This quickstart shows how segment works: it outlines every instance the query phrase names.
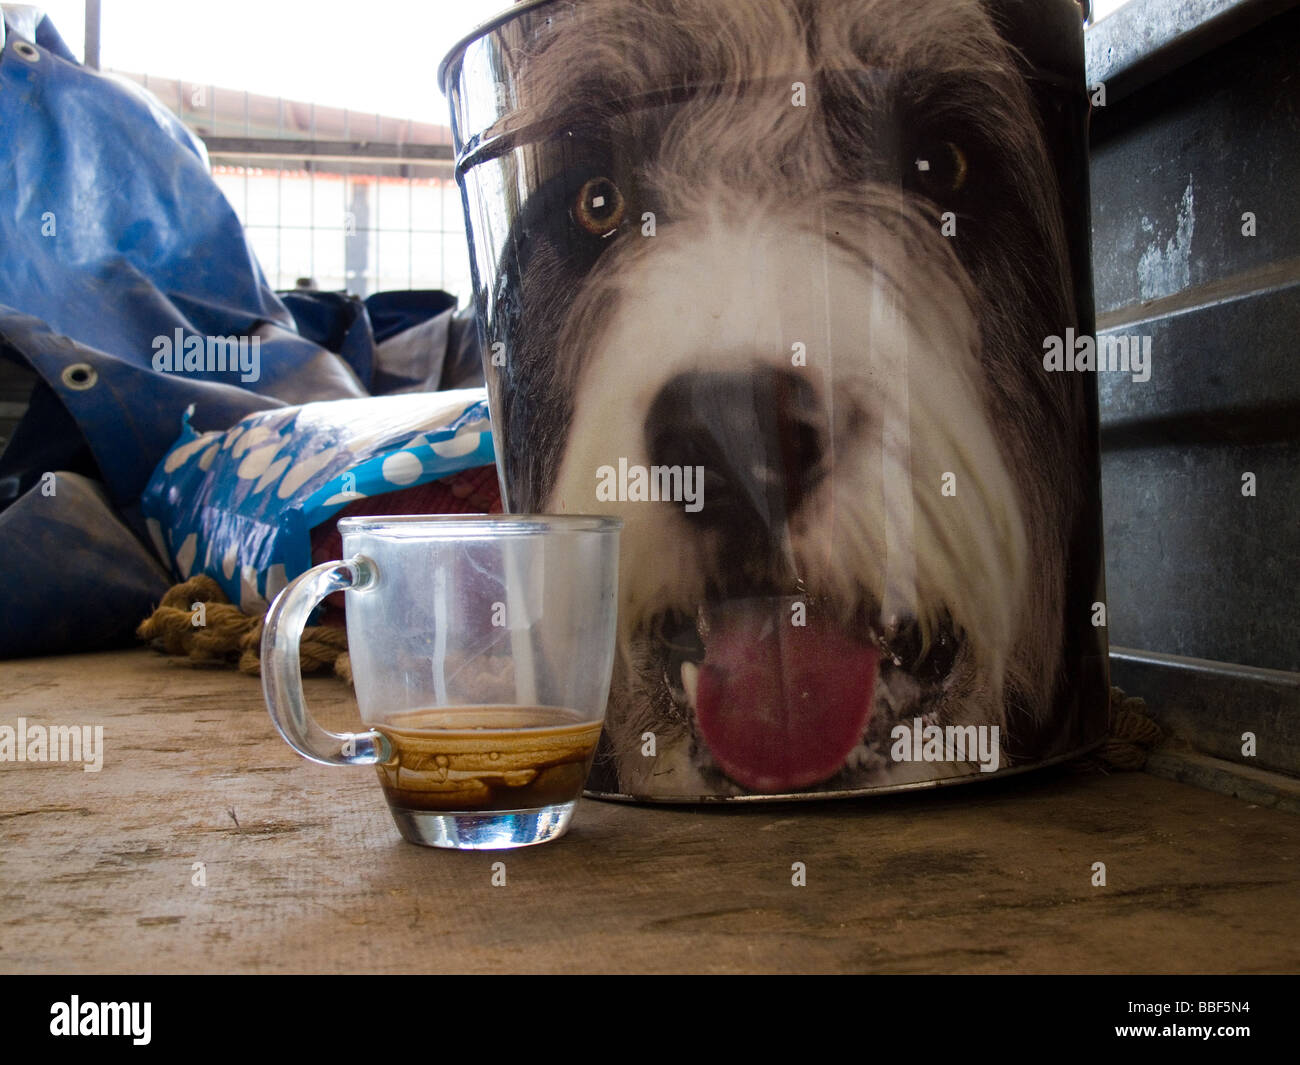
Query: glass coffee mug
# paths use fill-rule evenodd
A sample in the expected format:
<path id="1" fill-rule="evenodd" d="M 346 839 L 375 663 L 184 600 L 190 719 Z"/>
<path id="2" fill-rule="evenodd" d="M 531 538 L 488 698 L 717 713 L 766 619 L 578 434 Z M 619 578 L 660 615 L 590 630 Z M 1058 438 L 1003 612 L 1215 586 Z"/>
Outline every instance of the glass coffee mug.
<path id="1" fill-rule="evenodd" d="M 279 594 L 267 615 L 262 641 L 263 689 L 271 718 L 282 737 L 302 756 L 326 765 L 375 765 L 397 828 L 408 842 L 463 849 L 509 848 L 545 842 L 565 832 L 593 759 L 605 712 L 615 645 L 620 520 L 596 517 L 495 515 L 345 518 L 339 522 L 344 561 L 321 564 L 299 576 Z M 368 731 L 337 735 L 317 725 L 306 709 L 299 667 L 299 636 L 313 609 L 329 594 L 344 590 L 349 650 L 360 715 Z"/>

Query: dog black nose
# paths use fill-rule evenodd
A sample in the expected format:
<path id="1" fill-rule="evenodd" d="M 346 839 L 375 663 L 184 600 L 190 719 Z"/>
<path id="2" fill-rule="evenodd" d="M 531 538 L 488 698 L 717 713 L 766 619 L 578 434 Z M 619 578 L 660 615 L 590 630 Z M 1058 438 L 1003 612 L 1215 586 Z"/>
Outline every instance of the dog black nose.
<path id="1" fill-rule="evenodd" d="M 644 426 L 651 462 L 658 466 L 702 468 L 704 489 L 701 508 L 685 517 L 709 527 L 723 527 L 749 538 L 767 539 L 781 529 L 826 472 L 823 462 L 826 417 L 815 388 L 795 372 L 762 368 L 754 372 L 701 372 L 680 374 L 667 382 L 652 402 Z"/>

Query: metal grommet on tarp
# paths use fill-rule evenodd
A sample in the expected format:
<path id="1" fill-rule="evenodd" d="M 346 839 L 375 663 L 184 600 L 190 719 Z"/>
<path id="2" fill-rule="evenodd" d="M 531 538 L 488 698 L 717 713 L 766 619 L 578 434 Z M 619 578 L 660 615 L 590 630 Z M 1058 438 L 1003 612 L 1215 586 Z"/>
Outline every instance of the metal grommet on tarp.
<path id="1" fill-rule="evenodd" d="M 98 373 L 89 363 L 79 362 L 66 366 L 62 371 L 60 377 L 63 384 L 69 388 L 79 391 L 89 390 L 94 387 L 98 380 Z"/>
<path id="2" fill-rule="evenodd" d="M 13 45 L 13 51 L 22 58 L 31 63 L 39 62 L 40 54 L 37 48 L 28 42 L 20 39 L 16 39 Z"/>

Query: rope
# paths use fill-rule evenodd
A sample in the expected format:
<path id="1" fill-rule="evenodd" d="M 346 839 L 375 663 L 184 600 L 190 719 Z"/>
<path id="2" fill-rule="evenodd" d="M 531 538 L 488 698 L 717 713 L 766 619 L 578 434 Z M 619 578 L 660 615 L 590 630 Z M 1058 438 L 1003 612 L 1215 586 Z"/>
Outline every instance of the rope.
<path id="1" fill-rule="evenodd" d="M 215 580 L 202 574 L 169 589 L 152 615 L 141 623 L 136 634 L 164 653 L 187 656 L 193 666 L 236 665 L 241 672 L 255 676 L 261 673 L 260 649 L 264 618 L 246 615 L 230 602 Z M 1108 738 L 1101 748 L 1074 764 L 1079 771 L 1135 771 L 1143 769 L 1150 752 L 1164 737 L 1160 727 L 1148 714 L 1144 699 L 1126 696 L 1119 687 L 1111 687 Z M 345 629 L 328 626 L 308 626 L 299 640 L 302 673 L 331 672 L 351 686 L 353 681 Z M 205 624 L 195 625 L 196 604 L 204 604 Z"/>
<path id="2" fill-rule="evenodd" d="M 245 614 L 230 602 L 216 581 L 205 575 L 199 575 L 169 589 L 154 612 L 138 626 L 136 635 L 164 653 L 188 656 L 190 664 L 197 666 L 217 666 L 233 664 L 244 674 L 260 675 L 260 649 L 264 618 Z M 351 674 L 345 630 L 329 626 L 309 626 L 303 630 L 299 646 L 302 673 L 332 671 L 350 684 Z"/>
<path id="3" fill-rule="evenodd" d="M 1163 732 L 1158 723 L 1148 716 L 1145 700 L 1138 697 L 1126 697 L 1124 691 L 1112 687 L 1110 737 L 1100 753 L 1114 768 L 1140 770 L 1145 764 L 1150 751 L 1163 739 Z"/>
<path id="4" fill-rule="evenodd" d="M 1073 763 L 1073 769 L 1082 772 L 1138 771 L 1143 769 L 1151 752 L 1163 739 L 1163 731 L 1158 723 L 1149 716 L 1145 700 L 1139 697 L 1128 697 L 1122 689 L 1112 686 L 1110 692 L 1108 736 L 1104 744 L 1090 755 Z"/>

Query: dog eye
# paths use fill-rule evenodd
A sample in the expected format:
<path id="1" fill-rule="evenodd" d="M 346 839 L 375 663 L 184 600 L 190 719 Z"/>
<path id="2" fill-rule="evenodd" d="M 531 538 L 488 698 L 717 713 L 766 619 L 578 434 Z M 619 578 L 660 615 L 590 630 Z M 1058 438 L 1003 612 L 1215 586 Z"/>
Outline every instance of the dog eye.
<path id="1" fill-rule="evenodd" d="M 912 164 L 916 181 L 928 193 L 935 196 L 946 196 L 960 191 L 965 184 L 969 173 L 968 157 L 959 146 L 950 141 L 927 143 L 917 152 Z"/>
<path id="2" fill-rule="evenodd" d="M 575 221 L 581 228 L 595 236 L 608 237 L 622 222 L 626 209 L 625 200 L 617 185 L 608 178 L 602 176 L 587 180 L 579 190 L 573 203 L 572 214 Z"/>

